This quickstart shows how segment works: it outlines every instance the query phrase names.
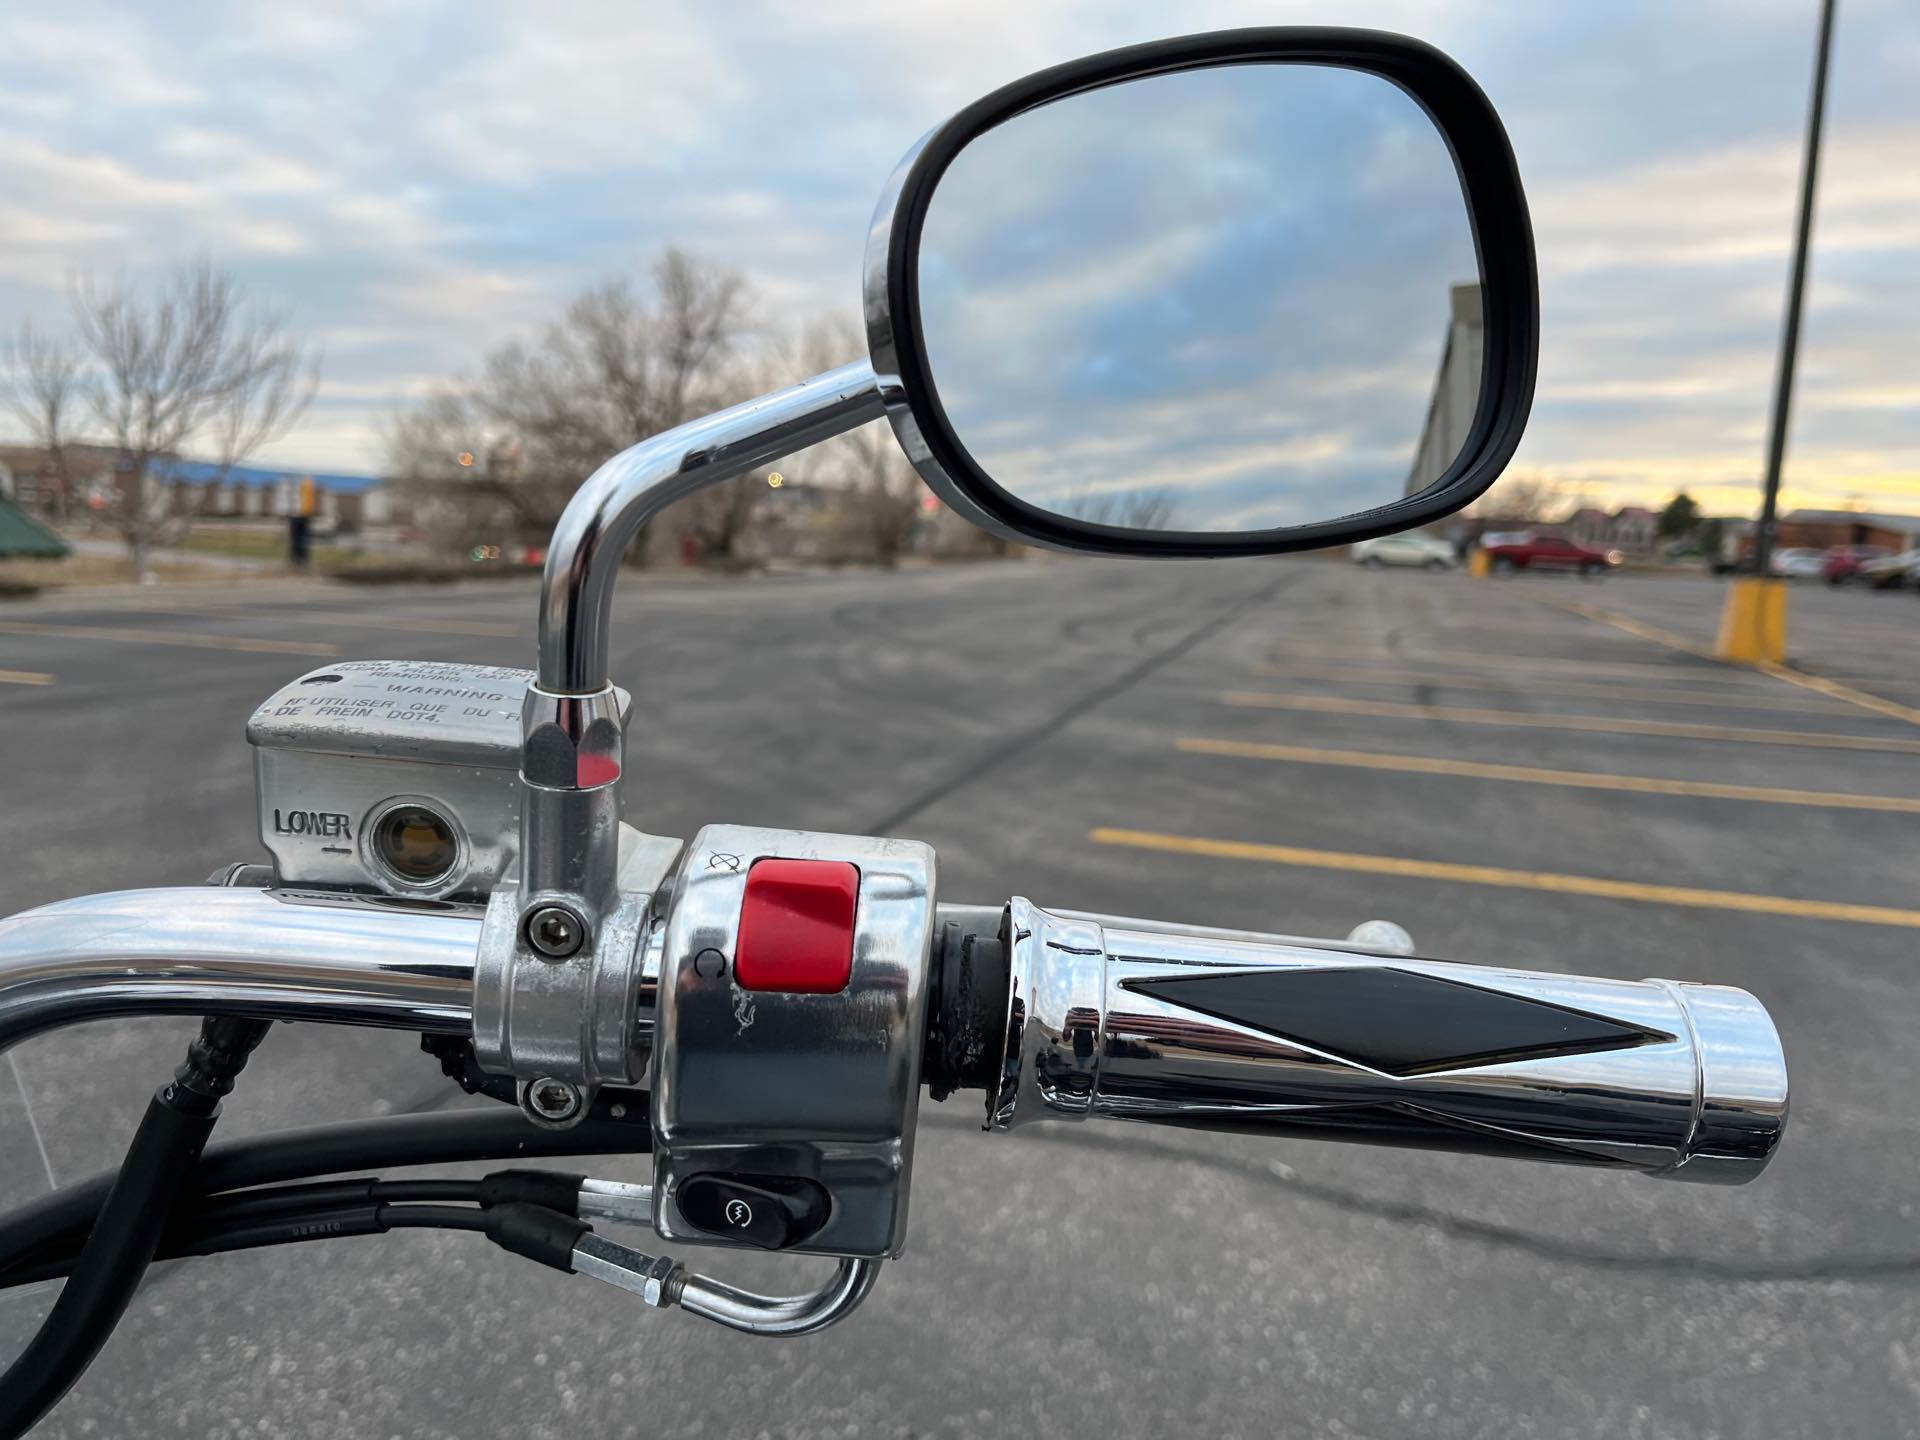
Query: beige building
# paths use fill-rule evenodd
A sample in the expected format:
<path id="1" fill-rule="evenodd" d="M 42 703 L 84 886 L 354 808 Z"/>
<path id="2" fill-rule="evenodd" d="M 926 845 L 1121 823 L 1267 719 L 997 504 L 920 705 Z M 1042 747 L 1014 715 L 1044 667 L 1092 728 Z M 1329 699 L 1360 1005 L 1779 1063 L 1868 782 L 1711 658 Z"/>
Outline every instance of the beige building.
<path id="1" fill-rule="evenodd" d="M 1484 319 L 1479 282 L 1451 286 L 1449 323 L 1426 420 L 1403 493 L 1410 495 L 1426 488 L 1446 472 L 1461 452 L 1478 409 L 1484 346 Z"/>

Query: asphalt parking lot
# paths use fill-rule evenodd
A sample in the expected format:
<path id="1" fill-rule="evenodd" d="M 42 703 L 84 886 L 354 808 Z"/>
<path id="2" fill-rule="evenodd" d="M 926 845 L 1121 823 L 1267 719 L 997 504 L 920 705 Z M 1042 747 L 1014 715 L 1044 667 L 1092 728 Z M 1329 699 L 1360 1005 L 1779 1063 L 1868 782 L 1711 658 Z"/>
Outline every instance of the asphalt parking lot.
<path id="1" fill-rule="evenodd" d="M 1187 565 L 1059 560 L 880 574 L 627 585 L 618 602 L 616 676 L 637 693 L 626 802 L 635 824 L 681 836 L 712 820 L 912 835 L 939 848 L 943 898 L 1038 903 L 1305 934 L 1341 935 L 1371 916 L 1400 921 L 1428 956 L 1637 978 L 1654 974 L 1747 986 L 1775 1011 L 1794 1075 L 1793 1117 L 1782 1154 L 1758 1184 L 1730 1191 L 1511 1162 L 1097 1125 L 985 1137 L 965 1096 L 923 1113 L 910 1247 L 855 1318 L 807 1341 L 761 1342 L 641 1308 L 600 1285 L 528 1267 L 467 1236 L 411 1233 L 161 1267 L 95 1368 L 42 1430 L 49 1436 L 950 1436 L 1894 1436 L 1920 1431 L 1920 1239 L 1915 1238 L 1913 1078 L 1920 1066 L 1915 820 L 1920 804 L 1920 661 L 1912 596 L 1797 590 L 1792 674 L 1731 669 L 1704 657 L 1723 595 L 1716 581 L 1619 575 L 1605 582 L 1362 571 L 1316 560 Z M 532 589 L 518 585 L 419 592 L 231 587 L 0 607 L 0 913 L 89 890 L 196 881 L 217 864 L 257 853 L 244 718 L 280 682 L 331 657 L 530 662 Z M 181 1056 L 189 1025 L 147 1021 L 99 1024 L 19 1046 L 0 1073 L 0 1203 L 113 1164 L 147 1094 Z M 451 1089 L 406 1035 L 279 1027 L 229 1103 L 227 1133 L 446 1104 Z M 47 1290 L 0 1293 L 0 1346 L 11 1354 L 50 1300 Z"/>

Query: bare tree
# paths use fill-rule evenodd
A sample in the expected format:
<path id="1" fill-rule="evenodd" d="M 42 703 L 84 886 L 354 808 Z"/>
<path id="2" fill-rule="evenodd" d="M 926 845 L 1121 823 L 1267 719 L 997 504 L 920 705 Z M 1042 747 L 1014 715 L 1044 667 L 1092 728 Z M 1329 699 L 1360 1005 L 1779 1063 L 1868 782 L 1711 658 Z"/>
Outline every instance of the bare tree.
<path id="1" fill-rule="evenodd" d="M 83 402 L 92 430 L 114 450 L 117 485 L 106 512 L 128 543 L 136 581 L 151 579 L 151 549 L 181 537 L 196 511 L 179 486 L 156 485 L 156 464 L 193 448 L 213 448 L 220 474 L 287 430 L 306 409 L 317 387 L 318 359 L 288 333 L 282 313 L 250 307 L 237 281 L 204 261 L 178 269 L 144 297 L 120 282 L 103 286 L 84 275 L 73 284 L 71 299 L 79 345 L 69 387 L 59 405 L 43 409 L 42 444 L 59 453 L 70 442 L 74 394 Z M 60 373 L 59 346 L 43 350 L 52 375 Z"/>
<path id="2" fill-rule="evenodd" d="M 1485 519 L 1519 519 L 1544 522 L 1550 513 L 1565 508 L 1567 501 L 1565 487 L 1561 481 L 1542 472 L 1520 471 L 1511 472 L 1499 479 L 1489 491 L 1472 505 L 1466 513 L 1471 517 Z"/>
<path id="3" fill-rule="evenodd" d="M 508 526 L 526 539 L 545 539 L 579 483 L 618 450 L 752 393 L 741 352 L 751 329 L 749 299 L 742 277 L 669 248 L 654 265 L 652 294 L 642 294 L 628 280 L 608 280 L 580 294 L 535 343 L 511 342 L 489 355 L 480 379 L 468 393 L 447 392 L 396 423 L 389 435 L 389 470 L 432 483 L 445 458 L 464 453 L 497 461 L 462 467 L 460 498 L 465 513 Z M 737 495 L 708 493 L 689 502 L 693 530 L 709 548 L 729 555 L 745 522 L 730 514 L 740 506 Z"/>
<path id="4" fill-rule="evenodd" d="M 927 493 L 902 453 L 885 420 L 866 423 L 831 442 L 825 459 L 830 481 L 841 489 L 836 508 L 839 529 L 852 552 L 891 567 L 908 548 L 919 520 L 922 497 Z"/>
<path id="5" fill-rule="evenodd" d="M 438 390 L 415 407 L 394 413 L 386 429 L 387 475 L 402 496 L 405 510 L 447 550 L 462 550 L 479 541 L 496 541 L 521 527 L 516 523 L 515 444 L 507 437 L 491 437 L 486 419 L 470 393 L 449 387 Z"/>
<path id="6" fill-rule="evenodd" d="M 918 522 L 922 497 L 928 494 L 901 452 L 886 422 L 876 420 L 812 448 L 794 469 L 834 491 L 828 522 L 844 553 L 890 566 L 907 550 Z M 780 375 L 774 383 L 786 383 L 839 366 L 864 352 L 864 341 L 857 328 L 841 318 L 817 320 L 803 328 L 794 341 L 779 352 Z"/>
<path id="7" fill-rule="evenodd" d="M 1064 512 L 1084 521 L 1135 530 L 1161 530 L 1175 528 L 1178 522 L 1178 500 L 1171 488 L 1147 486 L 1130 489 L 1089 494 L 1074 499 L 1061 507 Z"/>
<path id="8" fill-rule="evenodd" d="M 7 406 L 25 427 L 32 444 L 46 451 L 49 465 L 60 487 L 55 514 L 64 520 L 72 483 L 66 448 L 78 399 L 79 357 L 71 345 L 40 334 L 30 323 L 23 323 L 8 349 L 8 360 L 15 379 L 6 392 Z"/>
<path id="9" fill-rule="evenodd" d="M 731 477 L 686 498 L 676 508 L 685 534 L 691 537 L 701 557 L 726 564 L 738 560 L 741 543 L 748 530 L 756 507 L 766 490 L 759 474 L 750 473 Z"/>
<path id="10" fill-rule="evenodd" d="M 442 540 L 459 546 L 509 533 L 528 541 L 544 540 L 585 476 L 621 449 L 706 413 L 843 363 L 864 349 L 857 328 L 847 323 L 816 324 L 782 342 L 772 341 L 754 321 L 747 289 L 738 274 L 669 249 L 654 266 L 649 289 L 621 279 L 603 282 L 582 293 L 535 340 L 510 343 L 491 353 L 473 385 L 448 389 L 396 418 L 388 433 L 388 474 L 413 482 L 415 506 Z M 832 491 L 824 515 L 849 550 L 890 564 L 909 544 L 925 492 L 881 424 L 827 442 L 791 464 L 795 480 Z M 723 481 L 676 505 L 671 521 L 709 560 L 736 560 L 768 491 L 763 473 Z"/>
<path id="11" fill-rule="evenodd" d="M 394 413 L 387 427 L 386 444 L 389 477 L 435 484 L 470 479 L 480 453 L 485 449 L 487 433 L 485 419 L 478 414 L 469 394 L 450 388 L 439 389 L 414 408 Z"/>

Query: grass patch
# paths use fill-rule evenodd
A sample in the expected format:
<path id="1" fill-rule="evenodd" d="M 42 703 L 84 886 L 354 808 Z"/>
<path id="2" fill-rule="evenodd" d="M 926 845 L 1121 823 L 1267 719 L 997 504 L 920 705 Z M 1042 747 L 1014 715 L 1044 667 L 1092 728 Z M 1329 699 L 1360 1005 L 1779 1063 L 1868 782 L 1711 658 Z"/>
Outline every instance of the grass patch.
<path id="1" fill-rule="evenodd" d="M 285 525 L 273 528 L 249 527 L 225 527 L 198 525 L 174 547 L 185 552 L 256 561 L 269 564 L 286 564 L 288 560 L 288 540 Z M 313 550 L 317 561 L 324 547 L 315 543 Z"/>
<path id="2" fill-rule="evenodd" d="M 476 564 L 469 562 L 398 558 L 378 561 L 362 561 L 343 564 L 329 572 L 330 578 L 349 583 L 365 584 L 448 583 L 471 580 L 510 579 L 541 574 L 540 567 Z"/>
<path id="3" fill-rule="evenodd" d="M 124 584 L 133 581 L 132 563 L 126 556 L 72 555 L 59 560 L 34 561 L 20 560 L 0 561 L 0 598 L 21 598 L 40 591 L 71 586 Z M 151 564 L 157 582 L 163 583 L 230 581 L 240 578 L 229 568 L 171 559 L 157 559 Z"/>

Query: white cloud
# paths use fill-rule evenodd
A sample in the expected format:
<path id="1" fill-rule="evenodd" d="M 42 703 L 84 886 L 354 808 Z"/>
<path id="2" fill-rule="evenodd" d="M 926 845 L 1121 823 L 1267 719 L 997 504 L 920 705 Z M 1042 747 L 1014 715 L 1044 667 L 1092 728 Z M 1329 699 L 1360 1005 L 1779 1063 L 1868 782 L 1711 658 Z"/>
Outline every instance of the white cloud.
<path id="1" fill-rule="evenodd" d="M 1530 196 L 1544 276 L 1558 279 L 1629 265 L 1687 267 L 1757 259 L 1785 260 L 1789 252 L 1801 156 L 1799 140 L 1780 136 L 1683 154 L 1572 181 L 1536 187 Z M 1821 255 L 1853 251 L 1920 247 L 1920 133 L 1904 124 L 1854 128 L 1831 136 L 1823 161 L 1817 221 Z"/>
<path id="2" fill-rule="evenodd" d="M 275 452 L 289 460 L 351 468 L 377 463 L 386 406 L 439 376 L 473 370 L 494 342 L 536 328 L 572 291 L 673 241 L 749 272 L 765 308 L 778 319 L 855 311 L 864 219 L 888 168 L 919 132 L 988 88 L 1078 54 L 1170 33 L 1246 24 L 1325 23 L 1325 0 L 1083 0 L 900 4 L 885 0 L 527 6 L 500 0 L 342 0 L 323 6 L 220 4 L 161 12 L 123 0 L 69 0 L 0 15 L 0 330 L 22 315 L 56 319 L 75 268 L 143 273 L 202 252 L 236 268 L 255 293 L 285 303 L 327 350 L 327 400 Z M 1692 5 L 1512 6 L 1493 0 L 1350 0 L 1338 20 L 1427 36 L 1461 58 L 1502 106 L 1531 187 L 1547 319 L 1537 415 L 1520 460 L 1623 486 L 1752 483 L 1783 299 L 1811 21 L 1800 1 L 1698 0 Z M 1920 401 L 1909 378 L 1920 269 L 1920 51 L 1908 0 L 1850 0 L 1842 20 L 1792 461 L 1806 485 L 1920 486 Z"/>
<path id="3" fill-rule="evenodd" d="M 683 146 L 724 119 L 757 81 L 730 60 L 689 7 L 610 5 L 561 9 L 514 6 L 498 8 L 478 22 L 494 43 L 481 57 L 422 76 L 427 132 L 438 158 L 462 175 L 493 181 L 514 181 L 557 172 L 620 168 L 658 159 L 661 147 Z"/>
<path id="4" fill-rule="evenodd" d="M 198 127 L 172 129 L 163 134 L 158 145 L 160 153 L 200 176 L 203 183 L 220 193 L 253 196 L 286 197 L 306 196 L 331 190 L 339 183 L 326 172 L 294 156 L 268 150 L 244 134 Z"/>
<path id="5" fill-rule="evenodd" d="M 38 71 L 55 73 L 70 88 L 119 107 L 180 106 L 201 100 L 205 92 L 196 85 L 154 64 L 147 50 L 138 43 L 136 27 L 77 20 L 65 22 L 16 15 L 6 23 L 6 43 L 16 62 Z"/>

